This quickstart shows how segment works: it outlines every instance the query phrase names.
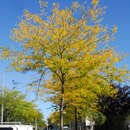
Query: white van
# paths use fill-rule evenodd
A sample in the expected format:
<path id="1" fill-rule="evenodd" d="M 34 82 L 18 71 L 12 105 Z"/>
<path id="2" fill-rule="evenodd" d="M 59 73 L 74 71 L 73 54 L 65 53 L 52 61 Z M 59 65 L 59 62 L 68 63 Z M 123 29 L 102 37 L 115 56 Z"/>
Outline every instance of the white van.
<path id="1" fill-rule="evenodd" d="M 33 126 L 31 125 L 15 124 L 1 124 L 0 126 L 0 130 L 33 130 Z"/>

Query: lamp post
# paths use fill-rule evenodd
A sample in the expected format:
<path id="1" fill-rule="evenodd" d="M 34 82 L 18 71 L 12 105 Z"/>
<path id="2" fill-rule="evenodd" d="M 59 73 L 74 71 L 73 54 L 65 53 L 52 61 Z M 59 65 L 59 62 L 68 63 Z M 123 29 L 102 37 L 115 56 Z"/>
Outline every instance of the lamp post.
<path id="1" fill-rule="evenodd" d="M 2 95 L 1 99 L 2 98 L 1 111 L 1 124 L 3 124 L 4 111 L 4 81 L 5 73 L 3 72 L 2 87 L 1 88 L 1 97 Z"/>
<path id="2" fill-rule="evenodd" d="M 37 116 L 35 119 L 35 130 L 38 130 L 37 120 Z"/>

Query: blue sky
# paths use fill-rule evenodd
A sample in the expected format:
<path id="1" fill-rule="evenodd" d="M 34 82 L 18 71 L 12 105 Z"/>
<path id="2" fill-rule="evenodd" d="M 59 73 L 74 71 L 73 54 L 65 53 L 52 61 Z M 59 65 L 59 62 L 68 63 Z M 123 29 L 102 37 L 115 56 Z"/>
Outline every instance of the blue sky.
<path id="1" fill-rule="evenodd" d="M 110 43 L 115 46 L 117 51 L 122 53 L 126 53 L 130 55 L 130 6 L 130 0 L 101 0 L 102 5 L 107 7 L 106 10 L 106 14 L 104 15 L 104 19 L 103 23 L 109 25 L 107 26 L 111 27 L 115 24 L 116 24 L 118 28 L 118 32 L 116 34 L 116 39 L 114 42 Z M 11 29 L 13 28 L 18 21 L 18 16 L 22 16 L 24 9 L 28 9 L 30 12 L 34 13 L 38 13 L 39 11 L 39 5 L 38 0 L 1 0 L 0 3 L 0 45 L 2 45 L 11 46 L 12 44 L 16 45 L 9 37 Z M 26 89 L 26 84 L 31 80 L 31 76 L 36 74 L 35 73 L 31 73 L 23 74 L 15 72 L 5 72 L 7 67 L 8 67 L 8 62 L 1 60 L 0 63 L 0 81 L 3 82 L 2 78 L 3 72 L 5 73 L 5 77 L 4 84 L 9 88 L 13 87 L 12 80 L 19 82 L 18 86 L 17 84 L 17 89 L 22 91 L 28 95 L 28 100 L 30 100 L 35 99 L 34 92 Z M 48 103 L 44 103 L 40 101 L 37 101 L 38 107 L 44 115 L 45 119 L 47 118 L 52 110 L 48 108 L 52 105 Z M 61 7 L 71 6 L 72 0 L 47 0 L 49 1 L 49 5 L 51 5 L 52 1 L 61 3 Z M 120 65 L 127 64 L 129 69 L 130 69 L 130 56 L 128 56 Z M 85 0 L 77 0 L 82 3 Z"/>

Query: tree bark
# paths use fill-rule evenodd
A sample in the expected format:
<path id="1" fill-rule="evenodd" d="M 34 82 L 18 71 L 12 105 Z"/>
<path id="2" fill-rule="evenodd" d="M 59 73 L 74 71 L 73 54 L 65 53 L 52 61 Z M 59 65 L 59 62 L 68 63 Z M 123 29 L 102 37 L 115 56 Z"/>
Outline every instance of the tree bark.
<path id="1" fill-rule="evenodd" d="M 60 108 L 60 130 L 63 130 L 63 112 L 64 98 L 64 80 L 62 83 L 61 93 L 61 97 Z"/>
<path id="2" fill-rule="evenodd" d="M 79 119 L 80 125 L 79 126 L 79 130 L 82 130 L 82 120 L 80 115 L 79 114 Z"/>

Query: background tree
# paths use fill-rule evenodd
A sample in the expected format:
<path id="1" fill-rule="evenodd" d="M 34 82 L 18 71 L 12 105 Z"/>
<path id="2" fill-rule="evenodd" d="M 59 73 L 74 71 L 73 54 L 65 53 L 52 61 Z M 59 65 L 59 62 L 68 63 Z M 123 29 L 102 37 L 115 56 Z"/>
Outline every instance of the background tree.
<path id="1" fill-rule="evenodd" d="M 99 128 L 99 129 L 106 130 L 112 130 L 117 129 L 121 130 L 126 128 L 124 127 L 127 127 L 127 123 L 126 125 L 125 122 L 126 120 L 130 120 L 129 115 L 130 117 L 130 86 L 126 85 L 112 85 L 112 87 L 117 89 L 117 91 L 114 97 L 106 96 L 108 97 L 101 96 L 99 103 L 101 108 L 102 109 L 100 109 L 102 113 L 106 116 L 106 120 L 105 124 L 101 125 Z"/>
<path id="2" fill-rule="evenodd" d="M 2 101 L 3 99 L 4 109 L 4 114 L 3 121 L 6 122 L 16 122 L 27 123 L 31 123 L 35 126 L 36 119 L 37 119 L 37 123 L 39 128 L 44 128 L 45 126 L 45 121 L 43 120 L 43 116 L 41 112 L 37 109 L 36 110 L 36 105 L 32 102 L 27 102 L 26 100 L 26 96 L 22 94 L 21 95 L 19 91 L 5 90 L 4 91 L 4 96 L 1 95 L 1 90 L 0 93 L 0 110 L 1 112 L 1 107 Z"/>
<path id="3" fill-rule="evenodd" d="M 60 124 L 59 125 L 60 120 L 59 116 L 60 118 L 60 113 L 58 112 L 53 112 L 48 119 L 48 124 L 55 124 L 59 126 Z M 71 115 L 69 114 L 71 113 L 64 113 L 64 124 L 65 126 L 69 124 L 73 119 Z"/>
<path id="4" fill-rule="evenodd" d="M 86 109 L 97 109 L 97 105 L 98 95 L 104 94 L 112 96 L 115 90 L 111 89 L 110 82 L 110 77 L 116 82 L 121 81 L 121 82 L 125 81 L 125 76 L 127 72 L 125 68 L 120 69 L 114 66 L 121 58 L 114 50 L 112 47 L 106 46 L 108 41 L 110 41 L 113 37 L 114 32 L 116 32 L 116 27 L 109 29 L 105 26 L 101 24 L 101 16 L 104 12 L 103 8 L 99 7 L 99 0 L 92 0 L 91 5 L 88 9 L 86 4 L 80 6 L 78 2 L 73 3 L 71 8 L 60 9 L 55 2 L 51 13 L 46 17 L 40 16 L 36 14 L 32 14 L 26 10 L 23 17 L 17 27 L 12 30 L 12 39 L 17 42 L 21 44 L 21 48 L 18 52 L 17 49 L 14 51 L 7 48 L 1 47 L 1 50 L 5 53 L 1 53 L 1 56 L 8 57 L 12 58 L 11 65 L 14 66 L 17 71 L 25 72 L 31 70 L 35 70 L 41 75 L 39 80 L 41 81 L 43 89 L 41 90 L 45 93 L 50 93 L 49 100 L 58 105 L 60 110 L 60 130 L 63 130 L 63 114 L 64 108 L 66 103 L 77 107 L 79 112 L 85 116 Z M 44 78 L 47 80 L 42 80 L 47 74 L 50 78 Z M 78 13 L 82 11 L 83 13 Z"/>

